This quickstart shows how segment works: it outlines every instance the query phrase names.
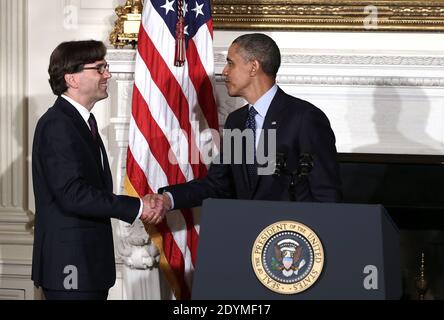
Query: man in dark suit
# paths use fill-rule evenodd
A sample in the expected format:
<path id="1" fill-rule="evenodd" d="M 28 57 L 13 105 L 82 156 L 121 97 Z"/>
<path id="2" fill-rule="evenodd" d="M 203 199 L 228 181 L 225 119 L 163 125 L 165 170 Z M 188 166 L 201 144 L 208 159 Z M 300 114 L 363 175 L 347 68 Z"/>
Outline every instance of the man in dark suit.
<path id="1" fill-rule="evenodd" d="M 336 160 L 335 138 L 328 119 L 322 111 L 308 102 L 291 96 L 282 91 L 276 84 L 276 75 L 280 65 L 280 52 L 275 42 L 269 37 L 263 34 L 249 34 L 238 37 L 228 49 L 227 62 L 223 72 L 229 96 L 244 98 L 249 104 L 231 113 L 226 120 L 225 129 L 253 130 L 254 151 L 258 153 L 262 142 L 273 137 L 267 133 L 274 129 L 276 134 L 275 145 L 276 152 L 284 155 L 288 171 L 297 173 L 301 155 L 305 153 L 312 157 L 313 167 L 304 181 L 302 178 L 291 193 L 297 201 L 338 202 L 341 197 L 341 184 L 338 164 Z M 255 161 L 251 166 L 244 155 L 239 163 L 220 160 L 212 164 L 206 177 L 183 184 L 165 187 L 159 190 L 162 195 L 165 210 L 197 206 L 206 198 L 225 198 L 275 200 L 290 200 L 289 188 L 291 177 L 286 175 L 277 176 L 270 173 L 263 175 L 258 174 L 260 168 Z M 249 148 L 244 146 L 237 151 L 232 141 L 229 145 L 231 155 L 241 152 L 248 153 Z"/>
<path id="2" fill-rule="evenodd" d="M 102 42 L 90 40 L 67 42 L 60 44 L 51 55 L 49 68 L 50 84 L 53 91 L 58 97 L 54 104 L 39 120 L 35 131 L 32 155 L 32 170 L 34 191 L 36 206 L 32 271 L 32 279 L 37 287 L 42 287 L 47 299 L 106 299 L 110 288 L 115 284 L 115 262 L 111 222 L 110 218 L 116 218 L 132 224 L 139 217 L 147 223 L 159 223 L 161 218 L 149 210 L 155 208 L 155 202 L 147 196 L 142 199 L 126 196 L 113 194 L 112 178 L 104 145 L 97 129 L 97 124 L 91 110 L 97 101 L 107 98 L 107 82 L 111 78 L 105 58 L 106 48 Z"/>

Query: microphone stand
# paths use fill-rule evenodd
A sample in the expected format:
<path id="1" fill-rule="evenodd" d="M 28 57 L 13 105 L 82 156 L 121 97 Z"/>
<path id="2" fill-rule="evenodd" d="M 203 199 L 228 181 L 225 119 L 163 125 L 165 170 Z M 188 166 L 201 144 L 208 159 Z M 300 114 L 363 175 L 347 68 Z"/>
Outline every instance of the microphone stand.
<path id="1" fill-rule="evenodd" d="M 296 181 L 298 174 L 298 170 L 294 170 L 296 171 L 290 172 L 288 173 L 290 177 L 290 183 L 288 191 L 289 193 L 289 200 L 293 202 L 296 202 L 296 195 L 295 191 L 296 187 Z M 299 179 L 298 182 L 299 184 Z"/>
<path id="2" fill-rule="evenodd" d="M 293 171 L 288 170 L 287 166 L 287 162 L 286 155 L 279 152 L 276 156 L 276 167 L 275 171 L 273 175 L 278 176 L 284 175 L 290 177 L 290 184 L 288 189 L 289 195 L 289 200 L 296 203 L 296 186 L 300 183 L 306 180 L 313 167 L 313 159 L 311 155 L 307 153 L 303 153 L 300 155 L 299 162 L 297 169 Z"/>

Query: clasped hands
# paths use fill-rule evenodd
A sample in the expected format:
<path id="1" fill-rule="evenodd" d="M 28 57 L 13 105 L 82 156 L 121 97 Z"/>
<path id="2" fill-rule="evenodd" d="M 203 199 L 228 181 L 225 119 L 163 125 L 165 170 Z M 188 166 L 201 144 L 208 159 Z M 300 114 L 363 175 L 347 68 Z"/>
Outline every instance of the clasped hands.
<path id="1" fill-rule="evenodd" d="M 157 225 L 157 224 L 161 223 L 164 218 L 167 211 L 171 209 L 172 205 L 171 206 L 171 201 L 167 194 L 149 194 L 145 195 L 142 199 L 143 203 L 143 209 L 142 214 L 139 218 L 146 224 L 153 224 Z"/>

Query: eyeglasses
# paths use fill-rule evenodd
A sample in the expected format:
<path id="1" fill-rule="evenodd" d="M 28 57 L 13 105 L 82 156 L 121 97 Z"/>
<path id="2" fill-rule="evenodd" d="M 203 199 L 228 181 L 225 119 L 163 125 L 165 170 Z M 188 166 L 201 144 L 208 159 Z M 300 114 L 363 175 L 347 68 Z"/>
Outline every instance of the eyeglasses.
<path id="1" fill-rule="evenodd" d="M 109 64 L 107 63 L 105 64 L 100 64 L 94 67 L 83 67 L 82 71 L 83 70 L 97 70 L 98 73 L 102 75 L 105 71 L 109 72 Z"/>

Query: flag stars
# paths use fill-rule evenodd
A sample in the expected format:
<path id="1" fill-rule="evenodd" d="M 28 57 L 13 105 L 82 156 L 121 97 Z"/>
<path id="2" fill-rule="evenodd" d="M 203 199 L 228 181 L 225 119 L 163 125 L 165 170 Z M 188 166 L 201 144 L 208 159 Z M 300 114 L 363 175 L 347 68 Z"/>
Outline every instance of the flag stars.
<path id="1" fill-rule="evenodd" d="M 170 3 L 168 0 L 164 0 L 166 1 L 164 5 L 160 7 L 163 8 L 166 10 L 165 15 L 167 15 L 169 11 L 173 11 L 174 13 L 173 3 L 174 5 L 175 0 L 172 0 Z"/>
<path id="2" fill-rule="evenodd" d="M 183 7 L 184 15 L 185 16 L 188 12 L 188 3 L 184 1 Z"/>
<path id="3" fill-rule="evenodd" d="M 189 36 L 188 30 L 188 26 L 187 24 L 184 28 L 184 34 L 188 35 Z"/>
<path id="4" fill-rule="evenodd" d="M 204 4 L 202 3 L 200 6 L 196 0 L 196 7 L 193 9 L 191 10 L 196 12 L 196 18 L 197 18 L 199 14 L 204 15 L 202 9 Z"/>

